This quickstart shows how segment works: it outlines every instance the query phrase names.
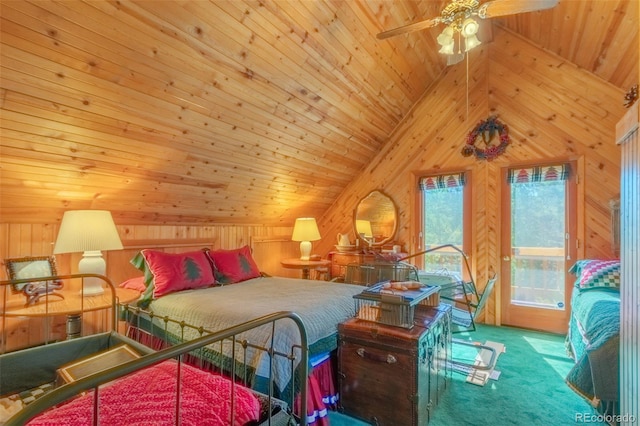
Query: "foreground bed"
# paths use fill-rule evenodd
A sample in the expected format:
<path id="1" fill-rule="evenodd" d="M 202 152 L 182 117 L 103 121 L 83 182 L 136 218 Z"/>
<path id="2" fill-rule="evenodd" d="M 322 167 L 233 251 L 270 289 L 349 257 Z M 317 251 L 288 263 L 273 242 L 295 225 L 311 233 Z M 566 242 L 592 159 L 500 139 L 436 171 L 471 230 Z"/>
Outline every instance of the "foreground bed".
<path id="1" fill-rule="evenodd" d="M 306 328 L 311 356 L 326 354 L 337 349 L 337 325 L 354 316 L 354 305 L 353 296 L 361 291 L 363 287 L 329 282 L 273 277 L 260 277 L 231 285 L 176 292 L 154 300 L 148 308 L 154 315 L 152 322 L 148 315 L 140 315 L 128 320 L 137 330 L 143 330 L 174 344 L 181 341 L 192 339 L 200 333 L 199 329 L 183 328 L 181 324 L 163 321 L 165 316 L 210 330 L 222 329 L 274 311 L 292 311 L 299 315 Z M 261 347 L 273 344 L 275 350 L 284 353 L 299 343 L 297 331 L 293 323 L 284 323 L 273 340 L 273 333 L 266 327 L 254 329 L 238 337 Z M 250 383 L 263 392 L 271 364 L 263 351 L 248 350 L 248 360 L 242 363 L 250 368 Z M 272 377 L 279 395 L 287 394 L 291 384 L 291 367 L 285 357 L 275 360 Z M 214 364 L 220 364 L 219 353 L 228 350 L 211 349 L 198 352 L 201 357 Z"/>
<path id="2" fill-rule="evenodd" d="M 255 328 L 268 327 L 276 337 L 282 327 L 297 329 L 296 346 L 287 350 L 297 362 L 301 377 L 307 377 L 308 351 L 306 331 L 300 317 L 290 311 L 268 315 L 212 333 L 202 331 L 197 338 L 159 351 L 153 351 L 113 331 L 0 355 L 0 368 L 2 393 L 15 393 L 55 380 L 57 370 L 64 365 L 87 356 L 94 356 L 106 350 L 125 344 L 138 353 L 140 357 L 94 373 L 58 387 L 32 402 L 6 422 L 11 425 L 32 424 L 36 425 L 55 424 L 198 424 L 216 425 L 239 424 L 287 424 L 292 418 L 285 403 L 274 398 L 270 392 L 263 396 L 239 383 L 235 369 L 236 363 L 232 363 L 229 376 L 215 375 L 185 364 L 182 359 L 209 346 L 229 346 L 233 352 L 232 358 L 245 359 L 247 345 L 238 336 Z M 306 381 L 299 386 L 301 413 L 306 409 Z M 271 355 L 276 351 L 270 342 L 264 349 Z M 306 424 L 306 417 L 302 416 L 299 423 Z M 251 352 L 257 352 L 257 348 L 251 345 Z"/>

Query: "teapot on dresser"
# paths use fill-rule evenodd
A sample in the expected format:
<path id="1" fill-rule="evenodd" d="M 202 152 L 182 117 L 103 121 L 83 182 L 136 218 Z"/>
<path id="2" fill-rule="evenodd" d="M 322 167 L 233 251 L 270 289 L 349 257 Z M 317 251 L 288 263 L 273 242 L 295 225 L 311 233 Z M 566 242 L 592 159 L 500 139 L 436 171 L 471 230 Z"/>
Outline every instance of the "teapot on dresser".
<path id="1" fill-rule="evenodd" d="M 337 235 L 337 244 L 341 246 L 350 246 L 350 242 L 348 233 L 343 234 L 339 233 Z"/>

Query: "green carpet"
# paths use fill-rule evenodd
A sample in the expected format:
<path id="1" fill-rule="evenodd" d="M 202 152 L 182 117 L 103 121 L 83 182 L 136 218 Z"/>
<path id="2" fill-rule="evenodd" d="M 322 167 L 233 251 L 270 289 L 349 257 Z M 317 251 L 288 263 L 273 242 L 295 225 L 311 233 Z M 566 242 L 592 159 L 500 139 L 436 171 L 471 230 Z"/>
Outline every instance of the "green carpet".
<path id="1" fill-rule="evenodd" d="M 431 416 L 430 426 L 475 425 L 571 425 L 585 423 L 579 416 L 596 414 L 589 404 L 571 390 L 564 382 L 564 378 L 572 366 L 572 361 L 566 354 L 563 336 L 506 327 L 480 325 L 475 333 L 458 333 L 454 337 L 484 342 L 488 340 L 503 343 L 506 347 L 506 352 L 500 355 L 496 369 L 502 373 L 497 381 L 491 380 L 482 388 L 465 382 L 466 376 L 453 372 L 451 384 Z M 330 412 L 330 422 L 331 426 L 362 425 L 368 424 L 338 413 Z M 454 357 L 459 353 L 454 346 Z M 589 423 L 596 426 L 606 423 Z"/>

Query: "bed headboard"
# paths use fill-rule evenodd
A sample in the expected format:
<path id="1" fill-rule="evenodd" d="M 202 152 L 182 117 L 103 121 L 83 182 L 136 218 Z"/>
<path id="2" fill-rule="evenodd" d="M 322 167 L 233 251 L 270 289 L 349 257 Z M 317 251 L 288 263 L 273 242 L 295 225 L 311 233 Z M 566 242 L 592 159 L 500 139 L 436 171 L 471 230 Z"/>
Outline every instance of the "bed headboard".
<path id="1" fill-rule="evenodd" d="M 211 239 L 159 239 L 155 240 L 123 240 L 123 250 L 106 251 L 107 275 L 115 286 L 117 286 L 128 279 L 142 275 L 141 272 L 131 265 L 130 261 L 141 249 L 151 249 L 171 253 L 176 253 L 194 251 L 204 248 L 215 249 L 214 244 L 216 242 Z"/>

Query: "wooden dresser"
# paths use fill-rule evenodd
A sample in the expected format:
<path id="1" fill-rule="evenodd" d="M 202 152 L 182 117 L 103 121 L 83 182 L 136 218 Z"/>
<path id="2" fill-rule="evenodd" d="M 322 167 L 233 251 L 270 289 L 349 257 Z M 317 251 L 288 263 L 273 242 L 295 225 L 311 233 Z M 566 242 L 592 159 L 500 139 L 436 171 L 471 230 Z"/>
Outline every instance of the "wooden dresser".
<path id="1" fill-rule="evenodd" d="M 412 330 L 389 326 L 353 318 L 339 325 L 339 362 L 340 410 L 349 415 L 375 425 L 426 425 L 439 401 L 440 396 L 451 380 L 451 370 L 446 361 L 451 361 L 450 305 L 441 305 L 437 307 L 417 306 Z"/>

